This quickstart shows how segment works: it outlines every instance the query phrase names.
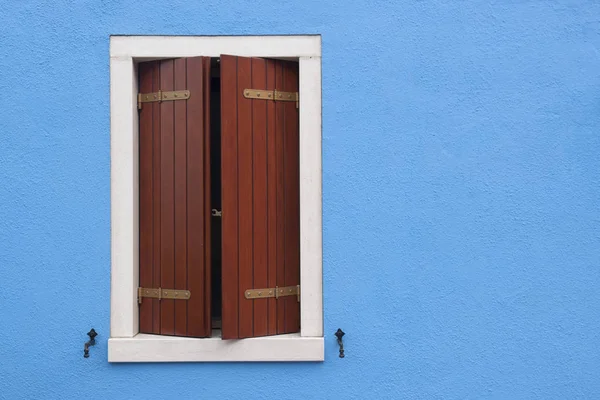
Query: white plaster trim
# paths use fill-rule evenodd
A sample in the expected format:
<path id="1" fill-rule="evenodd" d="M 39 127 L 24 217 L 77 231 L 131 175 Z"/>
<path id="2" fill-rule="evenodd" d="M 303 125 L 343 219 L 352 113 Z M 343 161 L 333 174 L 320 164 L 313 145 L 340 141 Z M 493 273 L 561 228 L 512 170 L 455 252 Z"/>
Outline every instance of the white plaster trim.
<path id="1" fill-rule="evenodd" d="M 139 245 L 138 238 L 138 188 L 139 184 L 138 161 L 138 117 L 135 105 L 137 86 L 136 72 L 131 58 L 111 59 L 110 60 L 111 151 L 111 337 L 131 337 L 138 333 L 138 307 L 134 294 L 139 281 L 138 252 Z"/>
<path id="2" fill-rule="evenodd" d="M 252 57 L 271 57 L 280 58 L 321 57 L 321 37 L 317 35 L 303 35 L 301 36 L 112 36 L 110 42 L 110 57 L 129 57 L 145 59 L 202 56 L 217 57 L 224 54 Z"/>
<path id="3" fill-rule="evenodd" d="M 321 36 L 184 36 L 112 36 L 110 42 L 111 172 L 111 333 L 108 346 L 109 362 L 162 361 L 320 361 L 324 360 L 322 270 L 322 202 L 321 121 Z M 138 310 L 136 289 L 139 281 L 138 250 L 139 246 L 138 195 L 139 178 L 138 167 L 138 114 L 136 109 L 137 81 L 136 63 L 143 60 L 193 56 L 217 56 L 221 54 L 297 59 L 299 63 L 300 183 L 300 208 L 301 330 L 300 334 L 225 341 L 218 338 L 199 339 L 139 334 Z"/>
<path id="4" fill-rule="evenodd" d="M 301 288 L 301 336 L 306 337 L 316 337 L 323 336 L 322 275 L 322 177 L 321 126 L 321 57 L 301 57 L 299 61 L 299 85 L 300 137 L 299 141 L 300 153 L 300 257 L 301 275 L 300 280 Z"/>
<path id="5" fill-rule="evenodd" d="M 254 361 L 266 362 L 283 361 L 322 361 L 324 357 L 324 339 L 320 337 L 302 337 L 298 334 L 292 334 L 236 340 L 221 340 L 219 336 L 203 339 L 140 334 L 132 338 L 109 338 L 108 362 L 231 362 Z"/>

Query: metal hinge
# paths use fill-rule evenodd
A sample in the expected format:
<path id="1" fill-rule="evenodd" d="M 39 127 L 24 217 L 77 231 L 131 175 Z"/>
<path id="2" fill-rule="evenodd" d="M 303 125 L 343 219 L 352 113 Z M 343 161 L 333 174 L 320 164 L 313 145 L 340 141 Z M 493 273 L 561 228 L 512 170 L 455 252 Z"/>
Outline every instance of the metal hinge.
<path id="1" fill-rule="evenodd" d="M 296 101 L 296 108 L 298 108 L 298 104 L 299 98 L 298 92 L 289 92 L 274 90 L 244 89 L 244 97 L 251 99 L 258 99 L 280 101 Z"/>
<path id="2" fill-rule="evenodd" d="M 163 91 L 159 90 L 158 92 L 148 93 L 144 94 L 140 93 L 138 95 L 138 109 L 142 109 L 142 103 L 153 102 L 169 101 L 182 100 L 186 100 L 190 98 L 190 90 L 168 91 Z"/>
<path id="3" fill-rule="evenodd" d="M 191 296 L 191 292 L 187 290 L 179 290 L 156 288 L 146 288 L 138 287 L 138 301 L 141 305 L 143 297 L 150 298 L 156 298 L 159 300 L 165 299 L 182 300 L 189 300 Z"/>
<path id="4" fill-rule="evenodd" d="M 296 295 L 299 303 L 300 299 L 300 284 L 295 286 L 279 287 L 272 288 L 258 289 L 249 289 L 245 291 L 245 299 L 271 298 L 275 297 L 277 299 L 281 297 L 287 296 Z"/>

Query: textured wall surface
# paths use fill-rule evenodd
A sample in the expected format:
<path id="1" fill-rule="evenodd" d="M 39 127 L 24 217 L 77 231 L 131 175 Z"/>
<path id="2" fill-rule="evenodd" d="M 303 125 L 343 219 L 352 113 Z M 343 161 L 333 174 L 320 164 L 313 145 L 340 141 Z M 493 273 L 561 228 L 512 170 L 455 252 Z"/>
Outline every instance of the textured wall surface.
<path id="1" fill-rule="evenodd" d="M 600 398 L 600 3 L 589 1 L 340 1 L 125 1 L 4 1 L 0 11 L 0 398 L 129 399 L 211 398 L 236 399 L 304 398 L 500 398 L 505 399 Z M 108 364 L 107 359 L 110 279 L 109 34 L 295 34 L 321 33 L 323 43 L 323 133 L 324 289 L 326 362 L 314 364 Z M 88 360 L 81 357 L 85 333 L 93 326 L 100 334 Z M 339 326 L 346 330 L 346 359 L 338 359 L 334 333 Z"/>

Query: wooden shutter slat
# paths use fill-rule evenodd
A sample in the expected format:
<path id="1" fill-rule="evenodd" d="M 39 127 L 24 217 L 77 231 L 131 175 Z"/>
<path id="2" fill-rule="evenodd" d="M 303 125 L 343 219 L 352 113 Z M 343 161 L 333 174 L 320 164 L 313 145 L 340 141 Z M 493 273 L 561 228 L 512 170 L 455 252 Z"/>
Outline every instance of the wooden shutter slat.
<path id="1" fill-rule="evenodd" d="M 251 87 L 251 60 L 247 58 L 238 58 L 237 83 L 238 106 L 237 104 L 238 128 L 237 132 L 238 138 L 238 210 L 239 229 L 238 248 L 239 259 L 238 266 L 239 281 L 238 294 L 239 312 L 238 316 L 239 322 L 239 338 L 253 337 L 253 302 L 244 301 L 244 293 L 246 289 L 252 287 L 253 283 L 253 191 L 252 171 L 253 167 L 252 126 L 252 102 L 244 100 L 243 93 L 244 88 Z"/>
<path id="2" fill-rule="evenodd" d="M 278 299 L 246 299 L 244 294 L 247 289 L 299 284 L 299 215 L 298 144 L 298 112 L 294 102 L 276 102 L 269 100 L 244 98 L 243 91 L 248 88 L 298 91 L 297 64 L 279 61 L 226 56 L 221 56 L 222 170 L 222 201 L 223 219 L 222 246 L 223 278 L 223 309 L 222 330 L 224 339 L 252 337 L 299 331 L 299 304 L 295 295 Z M 269 88 L 269 79 L 274 87 Z"/>
<path id="3" fill-rule="evenodd" d="M 237 57 L 222 55 L 220 64 L 221 68 L 221 142 L 222 210 L 228 210 L 222 214 L 222 238 L 228 238 L 222 242 L 222 338 L 227 339 L 238 338 L 238 276 L 238 161 L 238 139 L 237 130 L 238 126 L 237 109 L 238 92 L 237 87 Z"/>
<path id="4" fill-rule="evenodd" d="M 277 205 L 276 209 L 277 217 L 277 229 L 276 233 L 277 249 L 277 286 L 286 286 L 285 275 L 285 220 L 284 216 L 285 204 L 285 184 L 284 165 L 285 167 L 284 137 L 283 133 L 285 130 L 285 103 L 281 102 L 276 102 L 276 136 L 277 188 Z M 277 333 L 285 333 L 285 308 L 286 302 L 277 300 Z M 276 74 L 276 88 L 283 88 L 284 67 L 282 63 L 277 63 Z"/>
<path id="5" fill-rule="evenodd" d="M 177 206 L 174 211 L 174 286 L 164 286 L 176 289 L 187 287 L 187 184 L 187 105 L 186 101 L 173 101 L 174 117 L 174 202 Z M 174 301 L 174 334 L 182 336 L 187 335 L 187 313 L 188 301 Z M 175 59 L 174 64 L 174 77 L 173 90 L 187 90 L 186 77 L 186 59 Z M 200 183 L 204 177 L 200 173 Z"/>
<path id="6" fill-rule="evenodd" d="M 160 286 L 160 275 L 161 271 L 160 267 L 161 251 L 161 173 L 161 120 L 160 103 L 152 103 L 151 109 L 153 117 L 152 121 L 153 153 L 152 163 L 153 175 L 152 197 L 153 207 L 152 225 L 153 233 L 152 286 L 155 289 Z M 152 333 L 160 333 L 161 316 L 160 309 L 160 301 L 157 299 L 152 299 L 153 317 L 153 326 Z M 152 92 L 157 92 L 160 88 L 160 62 L 154 62 L 153 85 Z M 141 269 L 145 266 L 141 264 Z"/>
<path id="7" fill-rule="evenodd" d="M 154 299 L 144 298 L 140 307 L 140 332 L 184 336 L 205 337 L 211 334 L 210 300 L 210 204 L 207 200 L 210 195 L 210 174 L 208 149 L 209 137 L 209 100 L 210 59 L 205 57 L 192 58 L 140 63 L 140 91 L 144 93 L 151 92 L 189 89 L 192 94 L 189 100 L 145 103 L 140 112 L 140 281 L 141 287 L 188 290 L 192 293 L 189 300 Z M 152 71 L 149 85 L 147 70 Z"/>
<path id="8" fill-rule="evenodd" d="M 251 102 L 252 108 L 252 172 L 253 235 L 253 253 L 252 288 L 264 288 L 268 287 L 267 273 L 268 275 L 267 244 L 267 138 L 267 101 Z M 253 311 L 253 336 L 264 336 L 268 334 L 268 320 L 267 298 L 252 301 Z M 264 59 L 253 58 L 251 61 L 252 65 L 252 82 L 250 88 L 265 88 L 267 84 L 266 79 L 266 63 Z"/>
<path id="9" fill-rule="evenodd" d="M 299 257 L 300 253 L 299 244 L 299 147 L 298 110 L 294 102 L 284 102 L 284 156 L 285 202 L 284 208 L 285 228 L 285 286 L 298 285 L 300 272 L 299 265 Z M 285 333 L 297 332 L 299 328 L 299 310 L 297 298 L 289 296 L 283 299 L 285 306 Z M 285 67 L 283 73 L 283 91 L 292 92 L 298 92 L 298 82 L 297 63 L 283 62 Z"/>
<path id="10" fill-rule="evenodd" d="M 204 260 L 202 273 L 204 278 L 204 322 L 203 327 L 205 331 L 204 336 L 210 336 L 212 332 L 211 296 L 212 280 L 212 246 L 211 203 L 212 199 L 211 182 L 211 124 L 210 100 L 211 96 L 211 59 L 207 57 L 188 59 L 202 63 L 202 74 L 201 91 L 203 95 L 202 103 L 203 115 L 203 129 L 201 137 L 203 141 L 203 150 L 200 157 L 204 170 L 204 180 L 203 185 L 204 191 L 203 216 L 204 236 L 197 240 L 199 245 L 204 245 Z"/>
<path id="11" fill-rule="evenodd" d="M 160 263 L 161 273 L 160 288 L 175 288 L 174 271 L 175 244 L 174 237 L 174 215 L 175 211 L 174 194 L 174 101 L 160 102 L 161 108 L 161 256 Z M 161 313 L 161 334 L 168 335 L 174 335 L 175 300 L 165 299 L 160 301 Z M 174 63 L 172 59 L 161 62 L 160 73 L 161 77 L 160 82 L 162 91 L 173 91 Z"/>
<path id="12" fill-rule="evenodd" d="M 268 232 L 273 233 L 277 231 L 277 161 L 276 142 L 277 138 L 276 123 L 276 109 L 275 102 L 266 102 L 267 114 L 267 216 Z M 269 234 L 267 239 L 268 255 L 268 265 L 267 269 L 268 281 L 267 287 L 275 287 L 277 284 L 277 238 L 275 234 Z M 273 298 L 267 299 L 268 309 L 268 334 L 271 335 L 277 334 L 277 300 Z M 276 63 L 272 60 L 266 60 L 267 79 L 266 86 L 267 90 L 275 90 L 275 79 Z"/>
<path id="13" fill-rule="evenodd" d="M 191 93 L 198 94 L 191 96 L 186 105 L 188 111 L 187 118 L 187 215 L 188 288 L 193 295 L 188 302 L 188 336 L 201 337 L 210 336 L 211 331 L 210 294 L 211 271 L 210 264 L 210 181 L 210 170 L 208 152 L 210 148 L 209 114 L 209 105 L 210 87 L 209 83 L 210 59 L 199 57 L 187 58 L 187 86 Z M 202 119 L 197 118 L 196 110 L 204 110 Z"/>

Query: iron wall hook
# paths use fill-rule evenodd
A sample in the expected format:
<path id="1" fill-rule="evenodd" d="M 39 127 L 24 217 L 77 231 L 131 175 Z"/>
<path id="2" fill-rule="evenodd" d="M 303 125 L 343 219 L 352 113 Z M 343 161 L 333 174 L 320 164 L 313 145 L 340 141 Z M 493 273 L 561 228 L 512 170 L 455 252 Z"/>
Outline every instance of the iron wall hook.
<path id="1" fill-rule="evenodd" d="M 338 329 L 335 334 L 335 335 L 337 338 L 338 345 L 340 346 L 339 354 L 339 358 L 343 358 L 345 357 L 344 352 L 344 348 L 342 339 L 345 334 L 342 330 L 338 328 Z"/>
<path id="2" fill-rule="evenodd" d="M 89 358 L 89 347 L 95 345 L 95 337 L 98 335 L 94 329 L 92 328 L 87 334 L 90 338 L 90 340 L 84 344 L 84 358 Z"/>

